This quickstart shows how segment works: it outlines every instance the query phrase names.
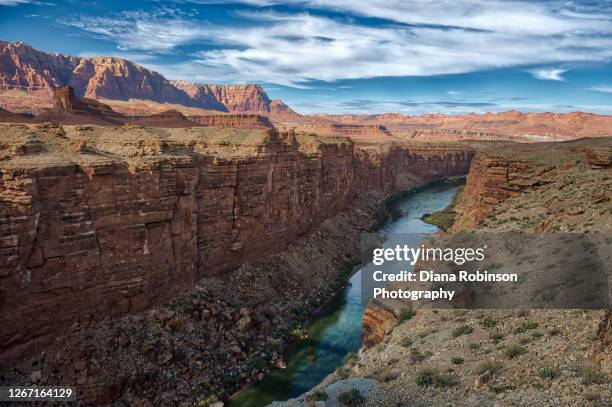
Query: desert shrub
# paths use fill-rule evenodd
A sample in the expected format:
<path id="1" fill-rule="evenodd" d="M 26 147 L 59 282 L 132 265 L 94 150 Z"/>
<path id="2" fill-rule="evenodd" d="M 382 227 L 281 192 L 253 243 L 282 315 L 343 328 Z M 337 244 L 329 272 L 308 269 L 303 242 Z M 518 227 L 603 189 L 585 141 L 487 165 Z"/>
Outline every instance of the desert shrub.
<path id="1" fill-rule="evenodd" d="M 452 359 L 451 357 L 451 362 L 456 365 L 459 365 L 464 363 L 464 358 L 460 357 L 453 357 Z"/>
<path id="2" fill-rule="evenodd" d="M 517 334 L 526 332 L 527 330 L 536 329 L 540 326 L 537 322 L 523 322 L 522 324 L 514 329 L 514 333 Z"/>
<path id="3" fill-rule="evenodd" d="M 401 346 L 405 348 L 409 348 L 412 346 L 413 342 L 411 338 L 407 337 L 401 340 Z"/>
<path id="4" fill-rule="evenodd" d="M 515 386 L 511 384 L 504 384 L 506 385 L 496 386 L 490 387 L 490 389 L 493 393 L 498 394 L 506 392 L 506 391 L 515 390 Z"/>
<path id="5" fill-rule="evenodd" d="M 493 319 L 487 318 L 481 322 L 481 325 L 485 328 L 492 328 L 496 326 L 497 325 L 497 321 Z"/>
<path id="6" fill-rule="evenodd" d="M 425 359 L 425 355 L 424 355 L 417 349 L 413 349 L 415 348 L 411 349 L 410 354 L 409 356 L 412 363 L 417 363 L 422 361 Z"/>
<path id="7" fill-rule="evenodd" d="M 504 339 L 504 335 L 500 332 L 497 330 L 493 331 L 490 331 L 489 334 L 489 339 L 490 339 L 496 344 L 500 342 L 500 341 Z"/>
<path id="8" fill-rule="evenodd" d="M 559 372 L 551 368 L 545 368 L 541 370 L 540 370 L 538 374 L 540 378 L 545 378 L 554 379 L 558 377 L 560 375 Z"/>
<path id="9" fill-rule="evenodd" d="M 359 406 L 365 403 L 365 398 L 363 397 L 358 389 L 350 389 L 352 390 L 343 392 L 338 395 L 337 400 L 342 404 L 348 406 Z"/>
<path id="10" fill-rule="evenodd" d="M 534 332 L 533 334 L 532 332 L 532 337 L 535 339 L 542 337 L 544 335 L 540 332 Z"/>
<path id="11" fill-rule="evenodd" d="M 475 350 L 480 349 L 482 345 L 480 344 L 482 343 L 475 342 L 471 342 L 467 345 L 471 348 L 469 349 Z"/>
<path id="12" fill-rule="evenodd" d="M 455 384 L 455 380 L 453 376 L 450 372 L 442 373 L 436 369 L 432 368 L 426 368 L 419 371 L 415 380 L 417 385 L 422 386 L 428 386 L 433 385 L 438 387 L 442 387 L 451 386 Z"/>
<path id="13" fill-rule="evenodd" d="M 500 362 L 493 359 L 488 359 L 481 362 L 477 365 L 476 372 L 479 375 L 489 370 L 492 374 L 497 372 L 502 366 Z"/>
<path id="14" fill-rule="evenodd" d="M 401 323 L 409 320 L 413 318 L 416 313 L 412 309 L 408 308 L 403 308 L 400 310 L 399 317 L 399 323 Z"/>
<path id="15" fill-rule="evenodd" d="M 315 392 L 311 393 L 306 396 L 306 401 L 323 401 L 328 400 L 329 397 L 326 392 L 325 392 L 321 390 L 316 390 Z"/>
<path id="16" fill-rule="evenodd" d="M 504 349 L 504 354 L 507 358 L 511 359 L 516 357 L 527 352 L 527 349 L 517 343 L 513 342 L 508 344 L 507 344 Z"/>
<path id="17" fill-rule="evenodd" d="M 606 376 L 599 371 L 595 366 L 589 364 L 585 364 L 578 367 L 578 374 L 582 379 L 582 384 L 586 385 L 597 384 L 602 384 L 606 382 Z"/>
<path id="18" fill-rule="evenodd" d="M 452 331 L 452 336 L 455 337 L 460 337 L 458 336 L 469 334 L 473 332 L 473 328 L 469 325 L 465 324 L 460 326 L 456 328 Z"/>

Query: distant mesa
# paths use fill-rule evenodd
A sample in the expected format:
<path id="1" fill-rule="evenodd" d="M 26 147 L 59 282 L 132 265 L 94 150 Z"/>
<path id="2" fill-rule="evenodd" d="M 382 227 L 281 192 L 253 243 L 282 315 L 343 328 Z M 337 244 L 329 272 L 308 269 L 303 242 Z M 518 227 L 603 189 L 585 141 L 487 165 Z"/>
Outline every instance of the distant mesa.
<path id="1" fill-rule="evenodd" d="M 189 116 L 188 118 L 199 125 L 207 127 L 219 127 L 242 128 L 272 128 L 274 127 L 268 118 L 265 116 L 257 114 L 218 114 L 216 115 L 209 115 Z"/>
<path id="2" fill-rule="evenodd" d="M 612 116 L 580 112 L 564 113 L 524 113 L 516 111 L 494 113 L 458 115 L 430 114 L 413 116 L 396 113 L 334 115 L 330 114 L 300 115 L 280 100 L 271 100 L 262 87 L 256 84 L 232 85 L 198 84 L 186 81 L 169 80 L 160 74 L 125 59 L 106 57 L 83 58 L 39 51 L 24 43 L 0 41 L 0 109 L 0 122 L 55 121 L 66 124 L 85 123 L 112 125 L 120 123 L 135 123 L 145 126 L 168 127 L 212 126 L 242 128 L 268 128 L 272 127 L 348 137 L 357 141 L 421 140 L 426 141 L 491 140 L 531 142 L 569 140 L 586 137 L 612 136 Z"/>
<path id="3" fill-rule="evenodd" d="M 194 122 L 189 120 L 181 113 L 173 109 L 171 109 L 166 111 L 145 116 L 136 117 L 130 121 L 131 123 L 144 126 L 153 127 L 181 128 L 182 127 L 193 127 L 197 125 Z"/>

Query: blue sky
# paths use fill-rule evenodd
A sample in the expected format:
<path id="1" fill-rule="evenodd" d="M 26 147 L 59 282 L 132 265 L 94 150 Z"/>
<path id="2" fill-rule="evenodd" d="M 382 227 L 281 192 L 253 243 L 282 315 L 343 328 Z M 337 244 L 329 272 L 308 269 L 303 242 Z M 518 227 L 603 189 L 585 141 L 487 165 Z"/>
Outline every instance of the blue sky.
<path id="1" fill-rule="evenodd" d="M 300 113 L 357 113 L 398 112 L 407 114 L 438 113 L 457 114 L 515 109 L 523 111 L 585 111 L 612 114 L 612 0 L 593 1 L 457 0 L 264 0 L 218 1 L 212 0 L 106 1 L 0 0 L 0 39 L 26 42 L 38 49 L 84 56 L 109 55 L 126 58 L 158 71 L 171 79 L 183 79 L 203 83 L 261 83 L 272 98 L 281 98 Z"/>

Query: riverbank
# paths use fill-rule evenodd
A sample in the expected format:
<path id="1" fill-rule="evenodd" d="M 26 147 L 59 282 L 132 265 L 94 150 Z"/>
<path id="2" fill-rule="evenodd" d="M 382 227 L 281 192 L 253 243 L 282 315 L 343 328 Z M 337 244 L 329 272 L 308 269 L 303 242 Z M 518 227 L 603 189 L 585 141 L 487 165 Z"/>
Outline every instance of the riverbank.
<path id="1" fill-rule="evenodd" d="M 378 334 L 375 342 L 312 392 L 327 392 L 329 399 L 339 397 L 338 388 L 344 393 L 358 391 L 365 406 L 430 405 L 500 406 L 529 405 L 567 405 L 602 406 L 612 405 L 609 312 L 598 310 L 481 309 L 477 310 L 417 309 L 409 318 L 399 319 L 399 308 L 387 307 L 368 307 Z M 611 213 L 606 205 L 612 192 L 609 161 L 602 165 L 590 159 L 588 145 L 610 144 L 610 140 L 582 140 L 575 142 L 520 146 L 478 155 L 475 160 L 460 204 L 452 209 L 459 214 L 450 231 L 473 231 L 492 234 L 503 232 L 542 233 L 609 233 L 612 226 Z M 605 264 L 610 264 L 610 252 L 601 251 Z M 302 399 L 284 406 L 307 406 Z M 571 257 L 571 253 L 559 254 L 559 262 Z"/>

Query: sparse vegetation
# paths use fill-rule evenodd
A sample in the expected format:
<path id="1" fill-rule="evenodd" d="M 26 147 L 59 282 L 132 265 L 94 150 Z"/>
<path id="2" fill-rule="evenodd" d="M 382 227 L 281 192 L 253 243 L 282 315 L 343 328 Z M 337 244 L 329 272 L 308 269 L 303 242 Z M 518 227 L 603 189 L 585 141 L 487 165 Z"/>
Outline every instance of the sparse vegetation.
<path id="1" fill-rule="evenodd" d="M 539 324 L 535 322 L 523 322 L 522 324 L 514 329 L 514 333 L 517 334 L 526 332 L 527 330 L 536 329 L 539 327 Z"/>
<path id="2" fill-rule="evenodd" d="M 469 334 L 473 332 L 473 328 L 469 325 L 465 324 L 460 326 L 456 328 L 452 331 L 452 336 L 454 337 L 458 337 L 460 336 Z"/>
<path id="3" fill-rule="evenodd" d="M 504 349 L 504 354 L 508 359 L 512 359 L 527 352 L 527 349 L 515 342 L 511 342 L 506 345 Z"/>
<path id="4" fill-rule="evenodd" d="M 399 323 L 402 323 L 409 320 L 413 318 L 416 313 L 412 309 L 408 308 L 402 308 L 399 314 Z"/>
<path id="5" fill-rule="evenodd" d="M 442 373 L 438 370 L 434 368 L 426 368 L 421 370 L 420 370 L 415 380 L 417 385 L 422 386 L 428 386 L 433 385 L 438 387 L 442 387 L 451 386 L 455 384 L 455 380 L 453 375 L 449 372 Z"/>
<path id="6" fill-rule="evenodd" d="M 589 364 L 585 364 L 579 366 L 577 370 L 578 375 L 581 377 L 582 384 L 586 385 L 597 384 L 602 384 L 608 381 L 607 380 L 606 376 L 599 371 L 595 366 Z"/>
<path id="7" fill-rule="evenodd" d="M 412 350 L 411 348 L 410 354 L 409 356 L 412 363 L 417 363 L 422 361 L 425 359 L 425 355 L 421 354 L 419 350 L 413 348 Z"/>
<path id="8" fill-rule="evenodd" d="M 305 398 L 306 401 L 323 401 L 328 400 L 329 397 L 326 392 L 325 392 L 321 390 L 317 390 L 312 393 L 308 394 Z"/>
<path id="9" fill-rule="evenodd" d="M 409 348 L 412 346 L 413 342 L 413 341 L 411 338 L 407 337 L 401 340 L 401 346 L 405 348 Z"/>
<path id="10" fill-rule="evenodd" d="M 551 368 L 544 368 L 538 373 L 539 377 L 544 378 L 553 379 L 557 378 L 560 374 L 559 372 Z"/>
<path id="11" fill-rule="evenodd" d="M 481 374 L 489 370 L 492 374 L 496 372 L 500 369 L 501 369 L 502 365 L 500 362 L 493 359 L 488 359 L 479 363 L 476 369 L 476 374 L 480 375 Z"/>
<path id="12" fill-rule="evenodd" d="M 452 358 L 451 359 L 451 363 L 456 364 L 454 365 L 459 365 L 464 363 L 464 358 L 460 357 L 454 357 Z"/>
<path id="13" fill-rule="evenodd" d="M 364 404 L 366 400 L 361 394 L 358 389 L 352 389 L 349 391 L 343 392 L 338 395 L 337 400 L 342 404 L 348 406 L 359 406 Z"/>
<path id="14" fill-rule="evenodd" d="M 487 318 L 481 322 L 481 325 L 485 328 L 492 328 L 496 326 L 497 325 L 497 321 L 493 319 Z"/>

